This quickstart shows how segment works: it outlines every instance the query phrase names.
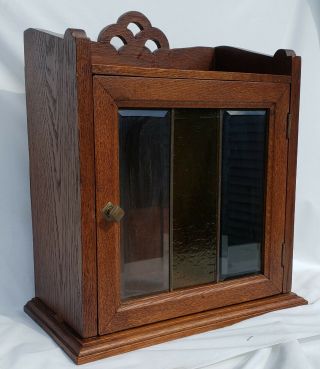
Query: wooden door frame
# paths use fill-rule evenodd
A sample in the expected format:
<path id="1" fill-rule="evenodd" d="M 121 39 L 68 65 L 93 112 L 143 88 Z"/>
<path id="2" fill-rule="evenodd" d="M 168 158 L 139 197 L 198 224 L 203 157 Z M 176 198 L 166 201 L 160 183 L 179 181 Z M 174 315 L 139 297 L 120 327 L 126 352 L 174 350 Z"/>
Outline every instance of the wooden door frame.
<path id="1" fill-rule="evenodd" d="M 155 322 L 261 298 L 281 293 L 283 282 L 282 247 L 284 240 L 286 193 L 287 145 L 286 134 L 290 87 L 289 83 L 253 82 L 183 79 L 106 76 L 94 76 L 93 81 L 95 126 L 96 184 L 97 251 L 98 269 L 98 334 L 106 334 Z M 218 283 L 183 289 L 121 302 L 120 293 L 120 227 L 118 223 L 106 223 L 100 210 L 108 200 L 118 204 L 120 199 L 119 182 L 118 107 L 174 108 L 187 106 L 201 108 L 269 108 L 269 119 L 265 225 L 264 258 L 264 274 L 244 277 Z"/>

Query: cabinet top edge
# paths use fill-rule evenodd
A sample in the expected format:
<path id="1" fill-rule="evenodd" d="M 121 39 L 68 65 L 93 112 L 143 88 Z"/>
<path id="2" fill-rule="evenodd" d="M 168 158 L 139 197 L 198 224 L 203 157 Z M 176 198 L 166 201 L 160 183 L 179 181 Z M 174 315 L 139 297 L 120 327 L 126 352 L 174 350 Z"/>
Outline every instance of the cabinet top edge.
<path id="1" fill-rule="evenodd" d="M 92 64 L 95 73 L 106 73 L 101 70 L 111 65 L 154 69 L 172 70 L 184 73 L 186 71 L 204 73 L 220 72 L 225 73 L 235 73 L 270 76 L 272 80 L 284 80 L 284 76 L 291 76 L 300 64 L 300 56 L 297 56 L 293 50 L 279 49 L 272 55 L 268 55 L 230 46 L 203 47 L 199 46 L 180 48 L 170 48 L 166 35 L 159 29 L 153 26 L 147 17 L 140 12 L 132 11 L 121 15 L 116 23 L 108 25 L 102 29 L 96 41 L 91 41 L 83 30 L 68 28 L 63 36 L 48 31 L 29 28 L 25 32 L 25 48 L 32 48 L 34 43 L 29 40 L 52 38 L 62 40 L 67 43 L 74 42 L 77 46 L 77 56 L 86 55 L 86 63 Z M 115 37 L 123 45 L 119 48 L 115 47 L 113 41 Z M 138 29 L 137 34 L 130 30 L 130 24 L 135 24 Z M 154 46 L 149 46 L 151 41 Z M 263 79 L 259 76 L 258 80 Z"/>
<path id="2" fill-rule="evenodd" d="M 108 75 L 138 77 L 168 78 L 183 79 L 204 79 L 215 80 L 236 81 L 259 82 L 287 83 L 291 83 L 291 76 L 287 75 L 262 74 L 256 73 L 229 72 L 215 71 L 189 70 L 180 69 L 135 67 L 134 66 L 105 64 L 98 64 L 92 63 L 92 71 L 93 75 Z"/>

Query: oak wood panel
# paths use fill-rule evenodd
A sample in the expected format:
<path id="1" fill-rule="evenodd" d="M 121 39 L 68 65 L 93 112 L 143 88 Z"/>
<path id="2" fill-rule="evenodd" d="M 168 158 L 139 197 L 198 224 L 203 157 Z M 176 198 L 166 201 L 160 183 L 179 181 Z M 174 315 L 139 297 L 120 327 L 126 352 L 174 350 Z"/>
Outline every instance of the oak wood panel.
<path id="1" fill-rule="evenodd" d="M 194 108 L 214 108 L 218 109 L 221 108 L 225 109 L 230 108 L 230 104 L 225 103 L 227 102 L 215 101 L 213 102 L 209 100 L 205 101 L 191 100 L 184 101 L 183 99 L 179 100 L 133 100 L 117 101 L 118 108 L 141 108 L 143 103 L 143 108 L 162 108 L 169 105 L 173 108 L 184 108 L 192 106 Z M 271 103 L 266 101 L 264 102 L 249 102 L 232 101 L 232 108 L 247 109 L 264 109 L 272 107 L 274 105 Z"/>
<path id="2" fill-rule="evenodd" d="M 140 50 L 139 46 L 135 51 L 133 48 L 133 55 L 119 53 L 114 47 L 103 42 L 91 42 L 91 56 L 92 64 L 100 64 L 131 65 L 131 66 L 169 68 L 191 70 L 212 70 L 212 62 L 214 53 L 214 49 L 209 47 L 195 47 L 179 49 L 159 49 L 152 53 L 148 48 L 145 48 L 143 57 L 137 57 L 136 55 Z"/>
<path id="3" fill-rule="evenodd" d="M 38 299 L 33 299 L 26 304 L 25 310 L 57 343 L 69 356 L 75 363 L 82 364 L 126 352 L 136 349 L 203 332 L 233 324 L 242 320 L 275 310 L 293 307 L 308 303 L 303 298 L 299 297 L 292 293 L 288 293 L 239 304 L 169 320 L 148 325 L 145 326 L 94 338 L 82 339 L 78 336 L 66 325 L 57 319 L 56 315 L 49 309 Z"/>
<path id="4" fill-rule="evenodd" d="M 117 50 L 111 45 L 104 42 L 91 42 L 91 56 L 92 64 L 132 66 L 142 67 L 174 69 L 186 70 L 209 71 L 252 73 L 269 75 L 286 75 L 290 76 L 292 67 L 290 54 L 291 50 L 286 50 L 280 49 L 272 56 L 256 53 L 249 51 L 236 48 L 223 46 L 215 47 L 196 47 L 169 49 L 159 49 L 152 52 L 146 47 L 142 50 L 139 48 L 131 47 L 129 52 L 123 48 Z"/>
<path id="5" fill-rule="evenodd" d="M 274 277 L 272 278 L 274 285 L 278 288 L 280 293 L 282 290 L 283 275 L 282 264 L 282 245 L 284 241 L 285 224 L 286 188 L 287 166 L 287 141 L 286 137 L 287 129 L 287 116 L 289 109 L 289 88 L 280 96 L 275 108 L 275 121 L 274 140 L 275 142 L 273 155 L 274 155 L 272 174 L 270 173 L 272 180 L 271 189 L 272 187 L 272 192 L 270 201 L 272 205 L 271 215 L 272 221 L 272 227 L 269 234 L 271 247 L 268 251 L 270 252 L 269 256 L 270 274 Z"/>
<path id="6" fill-rule="evenodd" d="M 297 154 L 298 144 L 299 114 L 300 85 L 301 63 L 301 57 L 295 55 L 292 60 L 292 79 L 290 99 L 290 111 L 291 115 L 290 130 L 288 133 L 288 156 L 287 179 L 286 212 L 286 222 L 284 252 L 283 264 L 284 268 L 283 292 L 287 292 L 291 291 L 292 277 L 293 240 L 294 236 L 294 221 L 295 203 L 296 181 Z"/>
<path id="7" fill-rule="evenodd" d="M 243 81 L 262 82 L 287 83 L 291 83 L 291 76 L 283 75 L 258 74 L 250 73 L 243 73 L 225 72 L 213 71 L 191 70 L 152 68 L 129 66 L 118 65 L 92 64 L 92 73 L 102 75 L 116 75 L 127 76 L 144 77 L 167 78 L 179 78 L 224 80 Z"/>
<path id="8" fill-rule="evenodd" d="M 272 226 L 272 194 L 273 176 L 275 156 L 275 152 L 274 147 L 276 143 L 276 139 L 277 137 L 275 133 L 276 129 L 275 122 L 275 110 L 276 104 L 274 104 L 269 108 L 268 115 L 268 119 L 267 140 L 266 144 L 267 148 L 266 157 L 267 155 L 265 166 L 265 182 L 264 215 L 264 220 L 262 256 L 263 273 L 268 279 L 272 275 L 271 272 L 271 266 L 270 266 L 272 258 L 271 248 Z"/>
<path id="9" fill-rule="evenodd" d="M 215 48 L 213 64 L 213 69 L 221 71 L 245 72 L 258 73 L 291 75 L 292 61 L 292 56 L 296 54 L 291 50 L 280 49 L 272 56 L 266 55 L 228 46 L 220 46 Z"/>
<path id="10" fill-rule="evenodd" d="M 113 100 L 103 88 L 94 84 L 94 103 L 95 125 L 95 140 L 96 176 L 96 206 L 97 232 L 98 289 L 98 307 L 99 325 L 98 330 L 101 335 L 101 325 L 108 325 L 115 314 L 120 305 L 120 224 L 115 222 L 106 222 L 102 210 L 106 203 L 110 201 L 115 204 L 120 204 L 119 163 L 119 142 L 118 115 L 116 106 Z M 105 271 L 108 277 L 100 279 L 100 275 L 105 275 Z"/>
<path id="11" fill-rule="evenodd" d="M 222 71 L 245 72 L 268 74 L 291 75 L 291 56 L 294 55 L 294 51 L 280 49 L 272 56 L 257 53 L 237 48 L 224 46 L 214 47 L 196 47 L 176 49 L 170 49 L 168 39 L 160 29 L 153 27 L 150 21 L 141 13 L 135 11 L 131 11 L 123 14 L 118 18 L 117 22 L 106 27 L 101 31 L 98 38 L 98 42 L 92 42 L 91 46 L 92 64 L 111 64 L 183 69 L 190 70 L 213 70 Z M 123 46 L 117 51 L 110 42 L 115 36 L 122 40 Z M 157 49 L 152 52 L 146 45 L 147 40 L 152 40 L 157 45 Z M 140 30 L 135 36 L 128 27 L 130 23 L 136 24 Z"/>
<path id="12" fill-rule="evenodd" d="M 267 205 L 266 220 L 267 236 L 264 243 L 266 257 L 264 261 L 267 278 L 263 276 L 245 278 L 217 284 L 160 294 L 155 296 L 121 303 L 117 292 L 120 288 L 119 263 L 119 224 L 113 224 L 98 226 L 98 260 L 103 252 L 99 269 L 99 295 L 103 299 L 99 303 L 99 333 L 103 334 L 192 313 L 235 303 L 240 299 L 245 301 L 279 293 L 282 289 L 281 244 L 284 236 L 283 199 L 285 195 L 286 159 L 283 155 L 287 150 L 281 146 L 286 140 L 285 122 L 284 115 L 288 111 L 289 84 L 282 84 L 242 82 L 185 80 L 123 77 L 109 77 L 95 76 L 94 82 L 95 117 L 96 129 L 96 153 L 98 173 L 97 174 L 97 209 L 101 209 L 106 201 L 119 201 L 119 171 L 117 139 L 118 131 L 117 104 L 135 99 L 136 106 L 160 106 L 164 108 L 172 107 L 179 101 L 180 106 L 193 107 L 195 98 L 198 105 L 204 102 L 212 106 L 233 108 L 241 103 L 243 108 L 255 102 L 255 107 L 270 108 L 272 118 L 269 123 L 269 144 L 267 196 Z M 112 301 L 112 306 L 105 306 L 106 301 L 103 296 L 108 296 L 108 301 Z M 119 266 L 110 265 L 115 260 Z M 221 103 L 221 94 L 224 99 Z"/>
<path id="13" fill-rule="evenodd" d="M 28 129 L 30 164 L 30 177 L 35 267 L 35 282 L 36 296 L 40 298 L 82 336 L 96 335 L 96 282 L 94 204 L 94 164 L 93 160 L 91 67 L 89 61 L 89 41 L 82 31 L 68 30 L 63 37 L 32 29 L 25 31 L 25 56 L 26 92 L 28 116 Z"/>
<path id="14" fill-rule="evenodd" d="M 94 80 L 99 82 L 108 92 L 116 102 L 117 106 L 131 106 L 140 104 L 140 106 L 149 106 L 152 104 L 159 108 L 159 102 L 163 107 L 167 103 L 172 107 L 181 107 L 187 102 L 199 106 L 207 102 L 210 106 L 223 108 L 233 106 L 239 106 L 239 101 L 243 106 L 255 104 L 263 104 L 277 101 L 282 94 L 289 88 L 290 84 L 279 83 L 275 84 L 267 82 L 262 83 L 254 82 L 247 82 L 244 89 L 244 84 L 237 81 L 223 81 L 197 80 L 166 78 L 151 78 L 108 76 L 94 76 Z"/>
<path id="15" fill-rule="evenodd" d="M 100 322 L 104 333 L 114 332 L 172 318 L 235 304 L 239 302 L 244 302 L 273 295 L 278 294 L 279 290 L 271 283 L 269 279 L 262 275 L 244 277 L 222 282 L 178 290 L 153 296 L 126 301 L 121 304 L 107 326 L 103 326 L 104 322 Z"/>

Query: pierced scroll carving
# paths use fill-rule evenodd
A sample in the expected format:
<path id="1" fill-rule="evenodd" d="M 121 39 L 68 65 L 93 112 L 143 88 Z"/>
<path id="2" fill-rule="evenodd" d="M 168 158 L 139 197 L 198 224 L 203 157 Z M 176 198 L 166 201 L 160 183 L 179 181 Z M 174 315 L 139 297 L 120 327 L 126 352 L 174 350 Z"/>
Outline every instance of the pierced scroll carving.
<path id="1" fill-rule="evenodd" d="M 107 48 L 114 48 L 110 42 L 114 37 L 119 37 L 124 44 L 117 52 L 119 55 L 129 55 L 132 57 L 141 58 L 145 54 L 152 54 L 152 52 L 149 48 L 145 46 L 148 40 L 152 41 L 156 44 L 158 49 L 166 50 L 169 49 L 169 43 L 163 32 L 157 28 L 153 27 L 148 19 L 141 13 L 134 11 L 128 12 L 119 17 L 117 23 L 105 27 L 100 33 L 98 38 L 98 42 L 104 43 Z M 134 35 L 132 31 L 128 27 L 129 23 L 134 23 L 141 30 Z"/>

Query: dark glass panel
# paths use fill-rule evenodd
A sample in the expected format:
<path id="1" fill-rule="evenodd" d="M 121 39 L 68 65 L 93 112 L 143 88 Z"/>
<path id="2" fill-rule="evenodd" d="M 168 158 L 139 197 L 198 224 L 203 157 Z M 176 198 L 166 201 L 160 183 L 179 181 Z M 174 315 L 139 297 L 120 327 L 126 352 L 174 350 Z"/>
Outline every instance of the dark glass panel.
<path id="1" fill-rule="evenodd" d="M 221 192 L 221 218 L 220 261 L 220 279 L 261 272 L 261 261 L 263 237 L 264 211 L 264 197 L 266 150 L 267 123 L 265 110 L 251 111 L 243 111 L 229 110 L 223 112 L 222 139 L 222 169 Z"/>
<path id="2" fill-rule="evenodd" d="M 125 215 L 121 222 L 121 298 L 126 298 L 145 295 L 169 289 L 169 208 L 170 168 L 170 110 L 153 110 L 121 109 L 119 113 L 119 149 L 120 171 L 120 189 L 121 207 L 125 210 Z"/>
<path id="3" fill-rule="evenodd" d="M 171 276 L 173 289 L 212 282 L 216 280 L 216 264 L 217 222 L 219 191 L 219 121 L 220 117 L 219 110 L 211 109 L 175 109 L 173 123 L 172 191 L 172 239 L 171 244 L 172 266 Z"/>

